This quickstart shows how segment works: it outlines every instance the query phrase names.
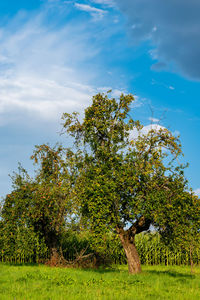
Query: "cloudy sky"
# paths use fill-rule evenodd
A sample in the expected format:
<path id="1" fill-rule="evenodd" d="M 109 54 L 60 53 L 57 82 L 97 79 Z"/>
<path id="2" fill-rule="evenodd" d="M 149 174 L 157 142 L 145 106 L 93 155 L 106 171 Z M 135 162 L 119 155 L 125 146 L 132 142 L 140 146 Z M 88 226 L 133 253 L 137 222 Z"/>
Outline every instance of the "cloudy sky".
<path id="1" fill-rule="evenodd" d="M 190 164 L 186 174 L 192 188 L 200 193 L 200 180 L 199 176 L 200 164 L 199 156 L 200 142 L 199 136 L 200 124 L 200 0 L 170 0 L 166 1 L 154 0 L 82 0 L 78 1 L 62 0 L 9 0 L 0 2 L 0 168 L 0 196 L 3 196 L 11 190 L 11 182 L 8 175 L 17 170 L 18 161 L 31 173 L 33 169 L 29 158 L 35 145 L 49 142 L 52 146 L 59 140 L 67 146 L 71 143 L 67 138 L 59 135 L 61 128 L 61 116 L 63 112 L 78 111 L 82 114 L 85 107 L 91 103 L 91 96 L 98 92 L 103 92 L 112 88 L 114 96 L 118 96 L 121 91 L 133 93 L 136 97 L 136 101 L 132 111 L 133 118 L 140 120 L 148 128 L 151 123 L 166 127 L 176 134 L 180 133 L 184 154 L 184 161 Z"/>

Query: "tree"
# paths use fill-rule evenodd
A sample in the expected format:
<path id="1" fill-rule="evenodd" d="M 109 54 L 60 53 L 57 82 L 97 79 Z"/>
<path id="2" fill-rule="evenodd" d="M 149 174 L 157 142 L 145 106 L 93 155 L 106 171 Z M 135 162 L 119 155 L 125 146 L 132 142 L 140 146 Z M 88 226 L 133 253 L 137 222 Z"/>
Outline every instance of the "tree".
<path id="1" fill-rule="evenodd" d="M 16 248 L 16 236 L 18 231 L 22 232 L 26 231 L 28 235 L 37 236 L 39 240 L 44 242 L 49 251 L 51 256 L 55 255 L 59 249 L 61 237 L 66 225 L 66 219 L 72 212 L 72 201 L 73 197 L 71 191 L 74 183 L 76 171 L 73 166 L 72 152 L 59 145 L 53 148 L 45 144 L 36 147 L 31 157 L 38 167 L 36 175 L 34 179 L 30 178 L 26 171 L 20 165 L 19 173 L 15 173 L 12 177 L 13 183 L 13 191 L 5 199 L 3 204 L 2 213 L 3 229 L 9 238 L 8 245 L 9 251 L 13 252 L 12 247 Z"/>
<path id="2" fill-rule="evenodd" d="M 179 235 L 183 234 L 185 226 L 183 220 L 190 215 L 190 220 L 187 226 L 192 224 L 194 202 L 187 189 L 187 183 L 184 177 L 183 166 L 177 166 L 176 159 L 181 153 L 181 146 L 178 138 L 174 137 L 170 131 L 162 127 L 158 130 L 150 130 L 145 136 L 140 133 L 142 126 L 139 121 L 134 121 L 130 116 L 130 107 L 135 98 L 131 95 L 120 95 L 119 101 L 104 94 L 97 94 L 93 99 L 92 104 L 86 109 L 83 121 L 79 121 L 77 113 L 63 115 L 63 129 L 75 139 L 75 144 L 79 152 L 82 151 L 82 162 L 79 166 L 79 176 L 75 188 L 76 198 L 81 208 L 81 217 L 101 241 L 106 230 L 112 230 L 118 234 L 126 254 L 130 273 L 137 273 L 141 271 L 140 261 L 135 244 L 135 235 L 147 230 L 153 225 L 159 230 L 164 237 L 175 237 L 177 232 L 176 228 L 181 228 Z M 131 134 L 135 134 L 135 138 L 131 139 Z M 181 218 L 181 226 L 177 227 Z"/>
<path id="3" fill-rule="evenodd" d="M 34 191 L 32 194 L 32 204 L 30 200 L 29 218 L 31 218 L 35 231 L 40 233 L 44 238 L 47 245 L 50 251 L 51 255 L 54 255 L 58 250 L 61 235 L 65 227 L 65 218 L 71 209 L 70 192 L 71 188 L 71 184 L 69 170 L 69 166 L 64 155 L 64 149 L 60 145 L 54 148 L 52 148 L 44 144 L 45 145 L 36 146 L 34 153 L 31 157 L 39 167 L 36 178 L 35 179 L 36 183 Z"/>
<path id="4" fill-rule="evenodd" d="M 47 248 L 44 241 L 43 237 L 39 233 L 34 230 L 32 219 L 30 217 L 30 209 L 33 209 L 32 205 L 33 194 L 35 190 L 35 186 L 28 175 L 26 171 L 19 165 L 19 173 L 15 173 L 12 177 L 13 183 L 13 191 L 5 197 L 2 207 L 1 216 L 1 235 L 0 239 L 1 247 L 1 255 L 4 260 L 16 260 L 20 263 L 22 258 L 29 261 L 36 261 L 41 260 L 45 258 L 47 254 Z"/>

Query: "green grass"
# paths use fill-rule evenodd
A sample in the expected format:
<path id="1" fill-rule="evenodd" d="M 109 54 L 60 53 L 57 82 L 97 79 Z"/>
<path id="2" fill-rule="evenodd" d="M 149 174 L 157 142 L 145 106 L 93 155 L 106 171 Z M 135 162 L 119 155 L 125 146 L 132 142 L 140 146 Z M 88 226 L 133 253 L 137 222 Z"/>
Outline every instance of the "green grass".
<path id="1" fill-rule="evenodd" d="M 4 264 L 0 264 L 0 298 L 5 300 L 14 299 L 26 300 L 33 299 L 58 299 L 69 300 L 73 299 L 88 300 L 92 299 L 125 300 L 156 299 L 191 300 L 200 299 L 200 267 L 196 267 L 195 274 L 190 274 L 190 267 L 180 266 L 169 267 L 161 266 L 143 266 L 143 273 L 138 275 L 129 275 L 127 271 L 127 266 L 122 266 L 106 270 L 87 270 L 63 268 L 51 268 L 46 266 L 28 265 L 21 266 Z"/>

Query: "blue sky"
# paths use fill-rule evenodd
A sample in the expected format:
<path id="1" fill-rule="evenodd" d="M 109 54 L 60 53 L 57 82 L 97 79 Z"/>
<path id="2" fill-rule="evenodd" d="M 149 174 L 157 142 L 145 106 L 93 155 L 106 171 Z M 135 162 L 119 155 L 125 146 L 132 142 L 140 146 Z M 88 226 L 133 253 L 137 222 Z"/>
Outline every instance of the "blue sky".
<path id="1" fill-rule="evenodd" d="M 199 0 L 170 0 L 166 1 L 154 0 L 82 0 L 78 1 L 46 0 L 8 0 L 0 2 L 0 131 L 1 137 L 0 146 L 0 196 L 3 196 L 11 190 L 11 181 L 8 175 L 17 170 L 18 161 L 31 173 L 33 172 L 32 163 L 29 158 L 32 153 L 34 145 L 48 142 L 53 145 L 58 141 L 63 142 L 66 146 L 71 144 L 67 138 L 59 135 L 61 128 L 61 116 L 63 112 L 79 111 L 81 114 L 91 102 L 91 96 L 98 92 L 103 92 L 112 88 L 114 96 L 118 96 L 120 92 L 131 92 L 137 97 L 132 113 L 134 118 L 140 120 L 146 127 L 152 122 L 166 127 L 176 134 L 180 133 L 183 150 L 185 155 L 183 161 L 190 163 L 189 167 L 186 171 L 186 175 L 192 188 L 200 193 L 199 171 L 200 167 L 199 153 L 200 145 L 199 135 L 200 129 L 200 23 L 199 15 L 200 5 Z"/>

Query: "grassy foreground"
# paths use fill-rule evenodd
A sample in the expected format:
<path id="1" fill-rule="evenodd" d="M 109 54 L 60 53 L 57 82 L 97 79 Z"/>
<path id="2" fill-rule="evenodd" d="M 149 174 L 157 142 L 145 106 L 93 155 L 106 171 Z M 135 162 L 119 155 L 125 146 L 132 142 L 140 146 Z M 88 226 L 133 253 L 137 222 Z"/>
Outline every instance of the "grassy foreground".
<path id="1" fill-rule="evenodd" d="M 52 268 L 45 266 L 20 266 L 4 264 L 0 264 L 0 299 L 18 299 L 22 300 L 37 299 L 59 299 L 68 300 L 79 299 L 84 300 L 97 299 L 120 300 L 160 299 L 184 299 L 191 300 L 200 299 L 200 267 L 195 268 L 195 274 L 190 274 L 190 267 L 184 267 L 147 266 L 143 266 L 143 273 L 138 275 L 129 275 L 127 271 L 127 266 L 121 266 L 108 270 L 87 270 L 63 268 Z"/>

